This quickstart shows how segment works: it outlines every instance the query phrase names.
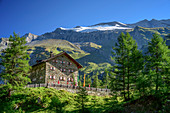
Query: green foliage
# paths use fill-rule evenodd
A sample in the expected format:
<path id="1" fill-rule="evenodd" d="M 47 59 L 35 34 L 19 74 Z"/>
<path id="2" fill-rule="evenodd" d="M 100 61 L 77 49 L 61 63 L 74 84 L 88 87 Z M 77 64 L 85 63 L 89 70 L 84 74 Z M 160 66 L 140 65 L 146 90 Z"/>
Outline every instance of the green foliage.
<path id="1" fill-rule="evenodd" d="M 28 77 L 30 68 L 28 61 L 29 63 L 29 58 L 30 58 L 28 54 L 27 53 L 27 46 L 25 46 L 26 42 L 25 38 L 24 37 L 20 38 L 17 34 L 14 33 L 14 36 L 10 36 L 9 41 L 10 43 L 7 48 L 2 51 L 2 55 L 0 57 L 2 59 L 2 63 L 1 64 L 4 68 L 2 74 L 1 72 L 0 76 L 5 82 L 6 80 L 6 85 L 8 88 L 8 96 L 12 95 L 10 94 L 12 90 L 17 89 L 24 86 L 29 82 L 30 82 L 30 79 Z"/>
<path id="2" fill-rule="evenodd" d="M 80 71 L 85 73 L 86 74 L 91 74 L 91 75 L 95 73 L 97 73 L 97 71 L 100 71 L 101 72 L 105 70 L 105 68 L 108 68 L 112 65 L 108 63 L 103 63 L 97 64 L 92 62 L 88 62 L 87 65 L 83 66 L 83 67 Z"/>
<path id="3" fill-rule="evenodd" d="M 80 90 L 79 94 L 70 93 L 66 91 L 62 90 L 57 90 L 53 88 L 24 88 L 26 89 L 21 89 L 15 90 L 12 94 L 10 98 L 8 98 L 0 99 L 0 110 L 2 113 L 6 112 L 7 113 L 19 113 L 23 112 L 34 113 L 51 113 L 60 112 L 75 113 L 82 112 L 82 106 L 84 104 L 84 109 L 85 113 L 91 112 L 92 113 L 100 112 L 98 113 L 116 112 L 138 112 L 136 111 L 147 112 L 151 111 L 154 112 L 158 111 L 161 112 L 168 112 L 168 100 L 169 96 L 168 94 L 164 94 L 155 96 L 144 96 L 140 98 L 136 98 L 130 101 L 123 102 L 119 100 L 121 97 L 115 95 L 111 96 L 95 96 L 87 95 L 87 94 L 84 90 Z M 82 98 L 83 100 L 83 104 L 82 103 Z"/>
<path id="4" fill-rule="evenodd" d="M 73 75 L 73 84 L 75 87 L 76 82 L 75 81 L 75 75 L 73 73 L 72 77 Z"/>
<path id="5" fill-rule="evenodd" d="M 146 71 L 148 75 L 149 77 L 150 75 L 150 82 L 153 87 L 155 87 L 155 93 L 157 93 L 159 91 L 163 92 L 164 88 L 168 88 L 169 90 L 170 81 L 169 83 L 170 69 L 170 51 L 166 45 L 165 42 L 162 37 L 161 37 L 157 34 L 153 34 L 153 38 L 152 38 L 151 42 L 148 43 L 148 49 L 146 59 L 147 62 L 146 67 Z"/>
<path id="6" fill-rule="evenodd" d="M 92 85 L 92 86 L 96 88 L 100 86 L 100 80 L 98 78 L 99 73 L 98 72 L 94 75 L 94 79 Z"/>
<path id="7" fill-rule="evenodd" d="M 85 82 L 86 87 L 89 87 L 89 83 L 91 86 L 92 83 L 90 75 L 87 75 L 85 79 L 87 80 L 85 80 L 86 84 Z"/>
<path id="8" fill-rule="evenodd" d="M 122 93 L 124 97 L 124 100 L 129 100 L 130 98 L 131 92 L 129 91 L 135 89 L 135 85 L 137 76 L 143 68 L 143 62 L 142 53 L 137 49 L 137 45 L 135 41 L 135 39 L 134 41 L 128 32 L 126 35 L 123 33 L 122 32 L 118 38 L 118 41 L 113 48 L 114 53 L 113 51 L 112 53 L 113 55 L 113 58 L 112 58 L 115 64 L 113 65 L 112 70 L 114 70 L 115 71 L 110 73 L 112 74 L 111 80 L 112 78 L 111 88 L 112 90 L 121 91 L 121 95 Z"/>
<path id="9" fill-rule="evenodd" d="M 110 87 L 110 81 L 111 83 L 110 79 L 109 72 L 107 68 L 106 68 L 104 72 L 105 72 L 105 75 L 103 77 L 103 86 L 106 88 Z"/>
<path id="10" fill-rule="evenodd" d="M 79 76 L 78 86 L 82 86 L 82 75 Z"/>
<path id="11" fill-rule="evenodd" d="M 80 113 L 85 113 L 87 111 L 86 108 L 86 103 L 88 102 L 87 95 L 88 95 L 86 90 L 82 87 L 81 86 L 79 92 L 77 96 L 77 100 L 76 100 L 78 104 L 78 107 L 80 107 Z"/>
<path id="12" fill-rule="evenodd" d="M 65 106 L 69 103 L 67 101 L 63 102 L 61 102 L 57 96 L 53 96 L 51 99 L 50 106 L 49 104 L 49 109 L 55 109 L 56 111 L 56 113 L 63 113 L 64 112 L 64 108 L 63 110 L 64 106 Z"/>

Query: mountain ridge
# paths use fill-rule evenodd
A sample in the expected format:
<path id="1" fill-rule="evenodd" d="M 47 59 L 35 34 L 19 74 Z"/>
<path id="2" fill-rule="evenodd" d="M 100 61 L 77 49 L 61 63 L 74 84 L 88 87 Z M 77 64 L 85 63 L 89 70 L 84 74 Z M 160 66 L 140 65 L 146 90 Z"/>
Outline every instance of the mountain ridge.
<path id="1" fill-rule="evenodd" d="M 129 32 L 130 34 L 136 41 L 140 50 L 145 50 L 148 43 L 151 39 L 153 34 L 157 33 L 163 37 L 167 36 L 170 32 L 170 27 L 161 27 L 163 25 L 159 23 L 169 24 L 170 23 L 170 19 L 166 20 L 162 20 L 158 22 L 158 25 L 156 25 L 157 21 L 158 20 L 150 20 L 152 21 L 145 20 L 138 22 L 136 26 L 133 24 L 135 26 L 130 29 L 123 29 L 105 30 L 101 31 L 99 30 L 91 32 L 77 32 L 73 30 L 65 30 L 60 28 L 56 28 L 54 31 L 45 33 L 41 35 L 35 35 L 31 33 L 28 33 L 24 35 L 25 36 L 28 43 L 26 44 L 30 47 L 28 51 L 30 54 L 31 59 L 30 62 L 31 65 L 37 62 L 35 61 L 38 60 L 44 59 L 49 57 L 50 51 L 53 51 L 56 55 L 60 52 L 65 51 L 84 66 L 83 71 L 84 73 L 86 69 L 87 70 L 90 70 L 86 73 L 92 74 L 94 72 L 100 71 L 104 71 L 104 69 L 108 67 L 113 63 L 110 57 L 112 54 L 111 55 L 112 48 L 117 40 L 117 38 L 120 34 L 122 32 L 127 33 L 125 32 Z M 1 49 L 5 48 L 8 44 L 8 40 L 6 37 L 5 39 L 1 38 L 0 44 L 0 49 Z M 151 28 L 144 27 L 138 26 L 137 25 L 141 24 L 144 23 L 143 26 L 149 25 L 153 24 Z M 100 24 L 95 24 L 95 26 L 104 26 L 109 23 L 98 23 Z M 117 22 L 111 22 L 110 25 L 116 26 Z M 122 23 L 120 23 L 120 26 L 124 27 Z M 75 28 L 79 28 L 82 26 L 78 26 Z M 95 67 L 92 69 L 88 67 L 90 67 Z M 160 26 L 160 27 L 154 27 L 156 26 Z M 125 25 L 129 26 L 128 24 Z M 101 66 L 106 66 L 104 67 Z"/>

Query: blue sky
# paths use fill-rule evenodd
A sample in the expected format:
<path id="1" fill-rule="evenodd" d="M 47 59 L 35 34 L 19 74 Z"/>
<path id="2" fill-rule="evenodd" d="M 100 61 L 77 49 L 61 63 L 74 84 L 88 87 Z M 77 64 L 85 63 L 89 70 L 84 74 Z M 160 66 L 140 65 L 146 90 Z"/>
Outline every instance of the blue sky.
<path id="1" fill-rule="evenodd" d="M 153 18 L 158 20 L 163 19 L 170 19 L 170 0 L 0 0 L 0 37 L 8 37 L 14 33 L 12 32 L 17 32 L 21 36 L 28 32 L 38 35 L 40 35 L 44 33 L 53 31 L 59 27 L 68 27 L 66 28 L 74 27 L 79 25 L 82 26 L 86 26 L 104 22 L 118 21 L 124 23 L 133 23 L 145 19 L 151 20 Z"/>

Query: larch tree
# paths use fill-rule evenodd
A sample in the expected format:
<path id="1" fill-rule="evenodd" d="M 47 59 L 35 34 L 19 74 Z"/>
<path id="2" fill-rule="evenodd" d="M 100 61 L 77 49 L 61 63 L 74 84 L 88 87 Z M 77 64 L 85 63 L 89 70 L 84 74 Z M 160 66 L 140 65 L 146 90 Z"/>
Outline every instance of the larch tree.
<path id="1" fill-rule="evenodd" d="M 147 54 L 146 61 L 147 61 L 146 68 L 150 77 L 152 81 L 152 86 L 155 87 L 155 93 L 156 93 L 160 90 L 162 90 L 163 91 L 165 87 L 168 91 L 168 88 L 170 84 L 169 80 L 170 72 L 170 51 L 166 45 L 166 43 L 161 36 L 156 33 L 154 34 L 153 35 L 153 39 L 152 37 L 151 42 L 148 43 L 148 50 L 146 54 Z"/>
<path id="2" fill-rule="evenodd" d="M 113 55 L 112 59 L 114 63 L 114 65 L 112 67 L 112 71 L 110 72 L 112 76 L 111 77 L 111 90 L 114 91 L 121 91 L 121 95 L 122 93 L 124 97 L 124 99 L 126 99 L 125 92 L 125 62 L 124 64 L 125 60 L 125 49 L 123 41 L 125 37 L 125 34 L 123 33 L 122 32 L 118 38 L 118 42 L 116 44 L 115 42 L 115 47 L 113 47 L 113 51 L 112 53 Z"/>
<path id="3" fill-rule="evenodd" d="M 114 61 L 114 65 L 112 67 L 112 71 L 114 71 L 110 73 L 112 73 L 111 82 L 111 88 L 112 90 L 121 91 L 124 97 L 124 100 L 129 100 L 130 98 L 130 90 L 135 88 L 136 80 L 138 73 L 142 70 L 142 66 L 144 65 L 138 65 L 143 62 L 141 58 L 142 58 L 142 56 L 141 52 L 137 49 L 137 45 L 135 41 L 130 35 L 129 33 L 126 33 L 126 35 L 123 33 L 122 32 L 118 38 L 118 41 L 113 48 L 113 52 L 112 53 L 113 55 L 112 60 Z"/>
<path id="4" fill-rule="evenodd" d="M 2 61 L 1 65 L 4 67 L 4 68 L 0 76 L 5 82 L 6 80 L 6 85 L 8 92 L 8 97 L 12 96 L 11 95 L 11 91 L 19 88 L 24 86 L 29 82 L 31 82 L 29 78 L 28 79 L 29 73 L 29 71 L 31 67 L 29 65 L 29 60 L 30 58 L 28 53 L 27 52 L 27 46 L 25 46 L 26 42 L 26 41 L 25 37 L 20 38 L 17 34 L 14 33 L 14 36 L 10 36 L 9 41 L 10 42 L 7 48 L 2 51 L 2 55 L 0 57 Z"/>

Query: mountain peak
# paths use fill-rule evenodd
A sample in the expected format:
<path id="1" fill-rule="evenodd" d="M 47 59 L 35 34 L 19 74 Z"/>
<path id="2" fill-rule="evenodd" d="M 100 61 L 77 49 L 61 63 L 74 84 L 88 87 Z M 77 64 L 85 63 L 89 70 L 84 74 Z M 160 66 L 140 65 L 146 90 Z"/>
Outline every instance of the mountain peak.
<path id="1" fill-rule="evenodd" d="M 22 37 L 26 37 L 26 41 L 29 43 L 33 40 L 37 38 L 38 36 L 39 35 L 35 35 L 31 33 L 27 33 Z"/>
<path id="2" fill-rule="evenodd" d="M 118 26 L 118 25 L 122 27 L 126 27 L 127 25 L 123 23 L 115 21 L 111 22 L 106 22 L 93 25 L 92 25 L 88 27 L 99 26 L 104 26 L 108 25 L 109 26 Z"/>

